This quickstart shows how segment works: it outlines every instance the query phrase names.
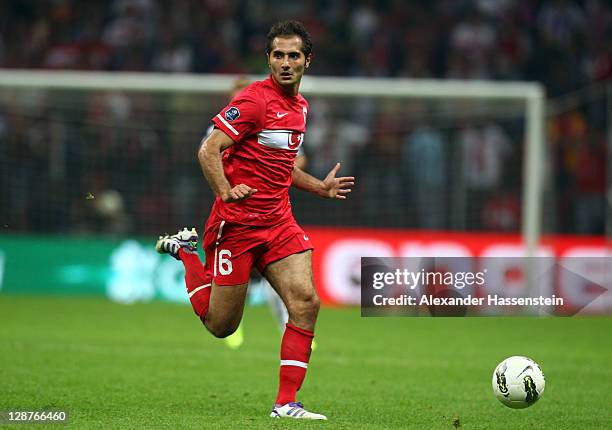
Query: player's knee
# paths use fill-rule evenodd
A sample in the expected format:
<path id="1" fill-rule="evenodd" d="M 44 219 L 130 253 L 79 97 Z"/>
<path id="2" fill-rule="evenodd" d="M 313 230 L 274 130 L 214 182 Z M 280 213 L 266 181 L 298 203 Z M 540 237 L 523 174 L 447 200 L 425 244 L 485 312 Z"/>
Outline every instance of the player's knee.
<path id="1" fill-rule="evenodd" d="M 314 289 L 313 291 L 299 296 L 294 299 L 288 309 L 291 318 L 296 321 L 300 321 L 311 322 L 316 320 L 320 307 L 320 300 Z"/>
<path id="2" fill-rule="evenodd" d="M 235 327 L 208 327 L 209 331 L 217 338 L 224 338 L 228 337 L 234 333 L 235 332 L 237 328 Z"/>
<path id="3" fill-rule="evenodd" d="M 214 336 L 218 338 L 225 338 L 233 334 L 238 328 L 238 324 L 224 323 L 217 323 L 206 320 L 204 324 L 210 333 Z"/>
<path id="4" fill-rule="evenodd" d="M 312 314 L 316 316 L 318 314 L 320 307 L 320 301 L 319 297 L 315 292 L 309 299 L 307 305 L 309 310 Z"/>

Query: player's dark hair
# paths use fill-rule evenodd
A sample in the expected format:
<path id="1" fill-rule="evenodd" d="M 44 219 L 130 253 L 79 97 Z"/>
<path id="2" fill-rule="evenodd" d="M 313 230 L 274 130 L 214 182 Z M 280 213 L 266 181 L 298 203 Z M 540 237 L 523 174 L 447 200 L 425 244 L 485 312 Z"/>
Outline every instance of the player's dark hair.
<path id="1" fill-rule="evenodd" d="M 269 55 L 272 50 L 272 43 L 275 37 L 279 37 L 296 35 L 302 39 L 302 51 L 307 58 L 312 52 L 312 41 L 309 33 L 301 22 L 293 20 L 289 20 L 283 21 L 277 23 L 272 26 L 267 36 L 266 54 Z"/>

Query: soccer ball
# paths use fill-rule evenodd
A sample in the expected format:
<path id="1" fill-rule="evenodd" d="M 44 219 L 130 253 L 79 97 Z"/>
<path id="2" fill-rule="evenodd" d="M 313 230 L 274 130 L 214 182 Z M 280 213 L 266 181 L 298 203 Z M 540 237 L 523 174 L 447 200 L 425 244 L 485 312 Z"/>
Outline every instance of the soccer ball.
<path id="1" fill-rule="evenodd" d="M 498 400 L 503 404 L 511 408 L 518 409 L 526 408 L 534 404 L 543 394 L 545 387 L 545 380 L 544 375 L 538 364 L 529 358 L 521 356 L 513 356 L 504 360 L 495 368 L 492 378 L 492 385 L 494 393 Z"/>

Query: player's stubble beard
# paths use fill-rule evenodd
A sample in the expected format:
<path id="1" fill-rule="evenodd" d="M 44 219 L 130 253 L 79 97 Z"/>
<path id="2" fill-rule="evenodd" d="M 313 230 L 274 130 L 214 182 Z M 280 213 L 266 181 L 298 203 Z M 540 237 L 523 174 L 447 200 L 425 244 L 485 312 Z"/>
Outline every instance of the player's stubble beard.
<path id="1" fill-rule="evenodd" d="M 272 77 L 276 82 L 279 85 L 284 88 L 287 92 L 291 93 L 293 92 L 297 93 L 306 67 L 305 63 L 293 69 L 291 69 L 292 79 L 288 81 L 283 81 L 281 76 L 282 70 L 275 72 L 271 65 L 269 65 L 272 72 Z"/>
<path id="2" fill-rule="evenodd" d="M 305 63 L 290 70 L 292 74 L 292 79 L 289 81 L 282 81 L 280 74 L 284 71 L 281 69 L 277 71 L 276 73 L 271 64 L 269 62 L 269 67 L 272 72 L 273 79 L 283 88 L 290 94 L 297 94 L 301 81 L 306 69 L 309 65 L 305 62 Z"/>

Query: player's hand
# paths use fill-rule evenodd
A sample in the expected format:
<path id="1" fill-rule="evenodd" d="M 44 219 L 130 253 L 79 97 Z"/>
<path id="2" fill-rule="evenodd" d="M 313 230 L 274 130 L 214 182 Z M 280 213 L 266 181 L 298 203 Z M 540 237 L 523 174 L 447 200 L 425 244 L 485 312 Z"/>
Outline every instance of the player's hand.
<path id="1" fill-rule="evenodd" d="M 230 189 L 226 194 L 221 196 L 222 200 L 226 203 L 232 203 L 239 202 L 248 198 L 258 191 L 257 189 L 249 187 L 248 185 L 243 184 L 239 184 Z"/>
<path id="2" fill-rule="evenodd" d="M 323 181 L 323 197 L 334 199 L 346 199 L 348 194 L 352 191 L 351 187 L 354 185 L 355 177 L 335 177 L 341 166 L 338 162 L 332 170 L 331 170 Z"/>

